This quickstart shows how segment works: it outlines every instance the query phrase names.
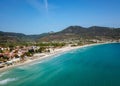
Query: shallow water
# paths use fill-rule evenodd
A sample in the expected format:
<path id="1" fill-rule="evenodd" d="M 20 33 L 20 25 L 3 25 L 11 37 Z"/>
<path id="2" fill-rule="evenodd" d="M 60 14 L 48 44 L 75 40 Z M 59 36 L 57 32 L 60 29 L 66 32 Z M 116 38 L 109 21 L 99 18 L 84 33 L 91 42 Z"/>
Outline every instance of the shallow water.
<path id="1" fill-rule="evenodd" d="M 0 74 L 0 86 L 120 86 L 120 44 L 118 43 L 114 43 L 116 44 L 108 44 L 93 46 L 83 48 L 75 50 L 73 50 L 57 56 L 54 56 L 54 58 L 50 58 L 39 62 L 28 65 L 17 67 Z"/>

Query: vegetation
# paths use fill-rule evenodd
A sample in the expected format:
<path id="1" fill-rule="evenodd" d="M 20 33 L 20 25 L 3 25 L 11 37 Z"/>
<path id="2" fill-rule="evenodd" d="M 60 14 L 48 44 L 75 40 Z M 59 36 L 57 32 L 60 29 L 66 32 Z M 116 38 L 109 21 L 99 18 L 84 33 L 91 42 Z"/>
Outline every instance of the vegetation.
<path id="1" fill-rule="evenodd" d="M 113 40 L 113 39 L 117 40 L 120 39 L 120 28 L 114 28 L 104 27 L 94 26 L 87 28 L 79 26 L 71 26 L 61 31 L 54 33 L 45 33 L 37 35 L 27 35 L 19 33 L 15 33 L 5 32 L 0 31 L 0 46 L 5 46 L 5 47 L 10 45 L 11 43 L 15 45 L 19 45 L 23 46 L 24 45 L 28 46 L 32 44 L 32 45 L 36 43 L 43 42 L 52 42 L 56 41 L 54 42 L 64 41 L 68 42 L 69 40 L 73 41 L 76 40 L 91 39 L 96 39 L 103 40 L 105 37 L 105 39 L 109 39 Z M 48 44 L 41 44 L 43 43 L 39 44 L 43 46 L 48 46 Z"/>
<path id="2" fill-rule="evenodd" d="M 16 46 L 19 46 L 21 49 L 25 47 L 32 46 L 37 46 L 41 48 L 35 50 L 34 49 L 30 49 L 21 56 L 21 59 L 24 59 L 25 56 L 31 56 L 35 53 L 50 52 L 49 48 L 63 47 L 64 46 L 68 44 L 71 44 L 71 46 L 83 45 L 86 44 L 97 43 L 97 41 L 116 40 L 120 40 L 120 28 L 116 28 L 102 27 L 94 26 L 87 28 L 82 27 L 78 26 L 71 26 L 61 31 L 54 33 L 45 33 L 37 35 L 27 35 L 19 33 L 2 32 L 0 30 L 0 47 L 6 48 L 9 48 L 9 50 L 3 50 L 0 48 L 0 53 L 8 52 L 12 52 L 15 48 L 16 49 Z M 5 61 L 9 59 L 8 57 L 4 55 L 5 56 L 0 56 L 0 61 Z M 14 51 L 16 52 L 18 51 Z M 16 57 L 18 57 L 17 55 Z"/>
<path id="3" fill-rule="evenodd" d="M 71 26 L 59 32 L 51 34 L 48 36 L 46 36 L 40 39 L 42 41 L 62 41 L 66 42 L 71 41 L 79 40 L 83 41 L 87 39 L 89 40 L 93 39 L 97 39 L 101 40 L 106 39 L 116 40 L 120 39 L 120 28 L 116 28 L 102 27 L 95 26 L 87 28 L 82 27 L 78 26 Z"/>
<path id="4" fill-rule="evenodd" d="M 65 43 L 56 43 L 48 42 L 46 43 L 37 43 L 36 46 L 42 46 L 47 47 L 51 46 L 56 47 L 61 47 L 65 46 Z"/>

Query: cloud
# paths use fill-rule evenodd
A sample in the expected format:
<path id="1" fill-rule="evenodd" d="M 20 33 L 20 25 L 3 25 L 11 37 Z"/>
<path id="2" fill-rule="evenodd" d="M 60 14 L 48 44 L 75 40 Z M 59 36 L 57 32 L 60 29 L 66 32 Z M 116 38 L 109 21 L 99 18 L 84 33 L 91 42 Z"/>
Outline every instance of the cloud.
<path id="1" fill-rule="evenodd" d="M 44 0 L 46 10 L 48 13 L 48 0 Z"/>
<path id="2" fill-rule="evenodd" d="M 41 11 L 45 11 L 48 12 L 48 0 L 27 0 L 28 3 L 33 7 L 41 12 Z"/>

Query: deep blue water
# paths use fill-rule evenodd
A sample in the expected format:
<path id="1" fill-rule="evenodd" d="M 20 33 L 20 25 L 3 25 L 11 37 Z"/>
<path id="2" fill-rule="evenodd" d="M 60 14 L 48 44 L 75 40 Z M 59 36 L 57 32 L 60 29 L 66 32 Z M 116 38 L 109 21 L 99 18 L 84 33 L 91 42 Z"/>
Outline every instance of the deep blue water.
<path id="1" fill-rule="evenodd" d="M 120 43 L 115 43 L 113 44 L 108 44 L 93 46 L 83 48 L 75 50 L 70 51 L 63 54 L 52 57 L 45 60 L 36 62 L 37 63 L 32 63 L 28 65 L 17 67 L 3 73 L 0 73 L 0 86 L 120 86 Z"/>

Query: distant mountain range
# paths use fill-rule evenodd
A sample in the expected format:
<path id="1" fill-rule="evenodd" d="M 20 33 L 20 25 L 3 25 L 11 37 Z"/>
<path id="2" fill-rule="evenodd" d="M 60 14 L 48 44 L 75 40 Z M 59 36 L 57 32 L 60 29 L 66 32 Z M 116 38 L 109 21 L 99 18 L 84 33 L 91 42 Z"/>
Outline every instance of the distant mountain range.
<path id="1" fill-rule="evenodd" d="M 6 42 L 4 43 L 9 42 L 32 42 L 36 41 L 38 42 L 45 41 L 49 42 L 50 41 L 57 41 L 72 40 L 87 39 L 98 39 L 100 40 L 104 38 L 105 39 L 120 39 L 120 28 L 112 28 L 106 27 L 94 26 L 86 28 L 85 27 L 77 26 L 70 26 L 63 30 L 58 32 L 46 33 L 41 34 L 37 35 L 27 35 L 20 33 L 4 32 L 0 31 L 0 42 L 2 43 Z"/>
<path id="2" fill-rule="evenodd" d="M 94 26 L 87 28 L 86 28 L 79 26 L 72 26 L 68 27 L 65 29 L 59 32 L 54 33 L 47 36 L 45 36 L 39 39 L 42 41 L 52 41 L 50 40 L 54 41 L 59 40 L 57 41 L 62 41 L 66 40 L 66 41 L 70 40 L 74 40 L 87 39 L 98 39 L 100 40 L 104 38 L 105 39 L 120 39 L 120 28 L 112 28 L 106 27 Z"/>
<path id="3" fill-rule="evenodd" d="M 0 31 L 0 42 L 4 42 L 2 43 L 7 42 L 32 42 L 36 41 L 36 40 L 48 35 L 50 33 L 45 33 L 37 35 L 27 35 L 20 33 L 8 32 L 4 32 Z"/>

